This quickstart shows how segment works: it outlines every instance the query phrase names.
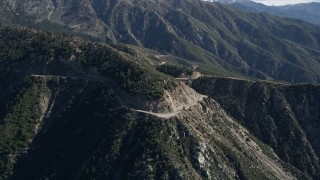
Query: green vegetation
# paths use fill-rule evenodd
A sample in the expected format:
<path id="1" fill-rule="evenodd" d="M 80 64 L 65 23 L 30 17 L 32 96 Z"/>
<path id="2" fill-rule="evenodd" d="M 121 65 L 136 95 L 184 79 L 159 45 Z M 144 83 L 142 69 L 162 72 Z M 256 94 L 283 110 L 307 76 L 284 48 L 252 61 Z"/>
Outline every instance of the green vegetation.
<path id="1" fill-rule="evenodd" d="M 27 154 L 27 159 L 20 159 L 14 169 L 13 179 L 19 179 L 23 178 L 30 179 L 68 179 L 77 176 L 84 179 L 94 179 L 98 177 L 105 179 L 109 179 L 115 177 L 122 179 L 135 178 L 144 179 L 150 177 L 169 177 L 176 178 L 181 170 L 187 173 L 192 169 L 184 157 L 184 150 L 180 148 L 176 148 L 173 143 L 168 143 L 170 136 L 174 131 L 175 125 L 170 121 L 161 121 L 156 117 L 133 113 L 126 109 L 121 108 L 115 97 L 114 92 L 101 83 L 82 81 L 84 80 L 60 79 L 47 80 L 39 77 L 40 81 L 46 81 L 52 92 L 57 95 L 55 104 L 50 115 L 47 120 L 51 124 L 45 124 L 36 140 L 36 148 L 31 148 Z M 28 166 L 31 162 L 34 166 Z M 189 145 L 184 145 L 187 149 Z M 38 91 L 44 90 L 40 88 Z"/>
<path id="2" fill-rule="evenodd" d="M 48 32 L 40 31 L 33 29 L 22 29 L 12 28 L 4 26 L 0 26 L 0 61 L 2 64 L 14 61 L 22 60 L 30 56 L 30 54 L 36 53 L 42 55 L 48 56 L 48 59 L 52 58 L 57 57 L 69 58 L 72 50 L 72 47 L 69 42 L 71 38 L 67 38 L 63 35 L 55 34 Z"/>
<path id="3" fill-rule="evenodd" d="M 80 170 L 84 162 L 90 159 L 93 152 L 98 150 L 99 144 L 107 140 L 113 140 L 111 133 L 118 124 L 124 125 L 126 110 L 120 108 L 112 90 L 99 83 L 68 79 L 67 80 L 59 79 L 47 80 L 40 78 L 45 81 L 51 87 L 57 101 L 47 121 L 52 122 L 49 126 L 46 123 L 41 131 L 41 136 L 37 140 L 37 149 L 31 149 L 28 153 L 29 160 L 34 163 L 34 166 L 24 166 L 24 163 L 30 163 L 22 160 L 15 167 L 15 173 L 13 178 L 41 179 L 50 178 L 70 178 L 76 176 L 72 172 Z M 89 172 L 93 174 L 98 167 L 91 166 Z M 60 166 L 54 166 L 57 162 Z M 61 163 L 62 160 L 66 163 Z"/>
<path id="4" fill-rule="evenodd" d="M 36 133 L 36 128 L 40 123 L 45 110 L 43 98 L 54 98 L 49 102 L 57 100 L 57 109 L 53 109 L 53 117 L 47 117 L 55 124 L 49 129 L 44 128 L 43 133 L 50 132 L 46 138 L 62 137 L 57 134 L 64 133 L 69 134 L 60 128 L 73 127 L 76 123 L 84 122 L 86 128 L 92 119 L 102 120 L 107 119 L 111 120 L 105 122 L 106 127 L 98 123 L 87 132 L 96 132 L 96 126 L 112 129 L 112 123 L 108 124 L 112 120 L 113 124 L 118 124 L 120 119 L 127 120 L 122 115 L 126 110 L 120 109 L 113 90 L 106 88 L 104 84 L 122 90 L 131 95 L 138 95 L 150 99 L 156 99 L 160 98 L 166 85 L 162 79 L 162 74 L 149 67 L 140 64 L 141 59 L 137 56 L 127 46 L 110 46 L 93 42 L 89 42 L 61 34 L 55 34 L 48 32 L 31 29 L 23 29 L 0 26 L 0 63 L 0 75 L 1 79 L 0 92 L 0 99 L 4 101 L 0 103 L 3 108 L 0 113 L 0 179 L 10 177 L 13 171 L 24 171 L 19 169 L 19 164 L 15 167 L 17 160 L 34 152 L 29 149 Z M 52 178 L 58 176 L 56 167 L 49 167 L 50 173 L 40 178 Z M 23 79 L 30 74 L 44 74 L 57 75 L 50 77 L 30 77 L 25 83 Z M 94 165 L 87 168 L 89 177 L 95 177 L 94 173 L 99 169 Z M 58 78 L 59 74 L 65 76 L 65 67 L 72 78 Z M 60 147 L 59 142 L 52 139 L 43 144 L 56 143 L 56 147 Z M 48 155 L 41 151 L 38 155 Z M 61 65 L 61 60 L 68 63 Z M 85 147 L 91 144 L 86 141 Z M 118 150 L 114 145 L 114 153 Z M 101 129 L 103 135 L 106 129 Z M 92 141 L 93 135 L 87 141 Z M 55 154 L 47 158 L 57 156 Z M 49 145 L 45 148 L 53 147 Z M 40 165 L 45 167 L 45 163 Z"/>
<path id="5" fill-rule="evenodd" d="M 58 62 L 60 58 L 68 60 L 73 56 L 88 72 L 91 67 L 98 68 L 98 72 L 112 79 L 126 92 L 133 95 L 142 95 L 150 99 L 156 99 L 161 98 L 165 84 L 161 79 L 161 74 L 148 67 L 142 67 L 140 63 L 134 61 L 138 58 L 134 54 L 128 47 L 120 46 L 114 46 L 122 50 L 127 52 L 125 53 L 106 45 L 98 43 L 85 41 L 63 35 L 64 34 L 59 35 L 48 32 L 26 29 L 21 29 L 6 27 L 0 27 L 0 50 L 0 62 L 2 62 L 2 66 L 10 64 L 28 61 L 33 62 L 30 58 L 31 55 L 42 55 L 45 57 L 42 63 L 47 63 L 52 60 Z"/>
<path id="6" fill-rule="evenodd" d="M 193 72 L 192 70 L 185 67 L 181 67 L 167 64 L 162 64 L 164 65 L 160 65 L 156 67 L 157 70 L 161 72 L 169 75 L 175 77 L 181 77 L 182 75 L 187 76 L 191 76 Z"/>
<path id="7" fill-rule="evenodd" d="M 40 102 L 42 97 L 45 92 L 45 84 L 38 80 L 39 79 L 31 78 L 25 84 L 16 97 L 10 111 L 6 115 L 0 122 L 0 174 L 1 174 L 0 178 L 7 178 L 11 175 L 13 166 L 15 163 L 19 155 L 26 152 L 30 143 L 31 143 L 36 132 L 36 125 L 39 125 L 41 121 L 41 107 Z"/>
<path id="8" fill-rule="evenodd" d="M 88 42 L 86 43 L 80 44 L 79 48 L 81 52 L 76 53 L 76 59 L 86 68 L 93 67 L 97 67 L 99 71 L 102 74 L 116 81 L 121 88 L 130 94 L 136 94 L 143 95 L 150 99 L 156 99 L 162 96 L 165 83 L 161 79 L 160 74 L 152 71 L 151 68 L 146 67 L 142 67 L 134 62 L 135 57 L 129 54 L 125 55 L 121 55 L 119 51 L 108 46 L 103 44 L 93 43 Z M 124 49 L 123 47 L 119 47 L 130 53 L 134 53 L 128 49 Z"/>

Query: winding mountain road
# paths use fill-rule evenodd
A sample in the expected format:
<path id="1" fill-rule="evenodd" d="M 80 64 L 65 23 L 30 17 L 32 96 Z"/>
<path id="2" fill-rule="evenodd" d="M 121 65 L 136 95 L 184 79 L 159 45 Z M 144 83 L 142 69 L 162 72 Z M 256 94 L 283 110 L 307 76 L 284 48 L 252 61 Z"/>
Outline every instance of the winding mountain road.
<path id="1" fill-rule="evenodd" d="M 130 108 L 130 110 L 137 112 L 148 114 L 161 118 L 168 119 L 176 116 L 180 113 L 186 110 L 195 105 L 199 102 L 203 100 L 203 98 L 207 98 L 207 96 L 199 94 L 199 98 L 189 104 L 184 105 L 183 107 L 178 110 L 173 112 L 163 113 L 158 113 L 150 111 L 146 111 L 137 109 Z M 107 82 L 108 80 L 101 77 L 90 75 L 89 75 L 85 77 L 79 77 L 65 76 L 51 75 L 47 75 L 31 74 L 32 77 L 51 78 L 61 78 L 65 79 L 67 78 L 78 79 L 82 79 L 92 81 L 103 82 Z M 121 98 L 117 96 L 117 99 L 121 102 L 119 103 L 123 104 Z"/>
<path id="2" fill-rule="evenodd" d="M 185 105 L 183 108 L 173 112 L 167 113 L 155 113 L 155 112 L 139 110 L 135 109 L 130 109 L 133 111 L 139 112 L 143 113 L 148 114 L 159 117 L 160 118 L 169 119 L 169 118 L 177 116 L 178 114 L 189 109 L 190 109 L 190 107 L 194 106 L 204 99 L 205 98 L 206 98 L 208 97 L 204 95 L 200 95 L 200 98 L 195 101 L 193 101 L 193 103 Z"/>

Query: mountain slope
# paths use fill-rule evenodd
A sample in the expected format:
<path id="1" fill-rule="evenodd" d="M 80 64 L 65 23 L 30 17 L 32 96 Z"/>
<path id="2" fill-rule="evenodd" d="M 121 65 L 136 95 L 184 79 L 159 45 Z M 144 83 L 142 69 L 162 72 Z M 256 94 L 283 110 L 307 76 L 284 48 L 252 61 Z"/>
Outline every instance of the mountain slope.
<path id="1" fill-rule="evenodd" d="M 302 171 L 312 174 L 313 178 L 318 179 L 320 170 L 319 161 L 319 140 L 320 135 L 318 131 L 320 123 L 318 115 L 319 109 L 319 104 L 317 100 L 319 98 L 320 88 L 318 85 L 292 85 L 279 83 L 261 82 L 233 79 L 206 77 L 195 81 L 192 86 L 199 92 L 205 94 L 219 102 L 224 109 L 232 116 L 236 118 L 241 124 L 248 128 L 251 132 L 265 143 L 271 146 L 281 159 L 291 164 Z"/>
<path id="2" fill-rule="evenodd" d="M 8 46 L 1 46 L 0 82 L 0 177 L 6 179 L 91 179 L 144 179 L 148 178 L 157 179 L 207 179 L 217 177 L 224 179 L 292 179 L 311 178 L 312 174 L 307 174 L 280 160 L 270 147 L 264 144 L 227 114 L 215 100 L 202 96 L 187 86 L 173 78 L 155 71 L 146 58 L 129 47 L 124 46 L 113 47 L 108 45 L 89 42 L 80 39 L 26 29 L 21 30 L 5 27 L 0 27 L 1 37 Z M 169 118 L 160 118 L 156 115 L 171 112 L 178 112 Z"/>
<path id="3" fill-rule="evenodd" d="M 83 0 L 79 1 L 52 1 L 48 0 L 39 2 L 29 0 L 21 4 L 17 3 L 15 12 L 18 11 L 17 19 L 30 18 L 35 22 L 47 21 L 67 26 L 77 32 L 81 32 L 98 37 L 104 41 L 116 43 L 120 42 L 150 48 L 164 54 L 174 55 L 184 59 L 188 62 L 195 65 L 199 64 L 201 69 L 210 73 L 221 72 L 225 74 L 231 71 L 235 73 L 262 79 L 277 79 L 296 83 L 303 82 L 319 82 L 319 46 L 320 40 L 319 27 L 299 21 L 281 19 L 264 14 L 250 14 L 238 12 L 234 9 L 217 4 L 195 0 L 166 1 L 142 1 L 128 0 L 124 1 L 112 0 L 100 1 L 96 0 L 92 1 Z"/>
<path id="4" fill-rule="evenodd" d="M 45 102 L 40 99 L 40 108 L 48 108 L 35 137 L 31 137 L 32 143 L 21 155 L 16 156 L 18 161 L 13 171 L 12 179 L 26 178 L 31 179 L 41 179 L 45 178 L 56 179 L 62 179 L 94 178 L 98 179 L 121 178 L 127 179 L 138 178 L 168 178 L 183 179 L 219 177 L 226 179 L 247 178 L 289 179 L 302 175 L 283 165 L 269 147 L 262 144 L 245 130 L 226 115 L 217 103 L 207 99 L 192 107 L 187 111 L 180 113 L 177 117 L 169 119 L 162 119 L 149 115 L 132 111 L 122 108 L 114 97 L 114 92 L 102 84 L 77 80 L 57 78 L 43 78 L 33 77 L 34 84 L 51 85 L 53 89 L 49 87 L 42 87 L 45 91 L 50 90 L 53 96 L 47 96 L 49 101 L 47 106 L 41 106 Z M 205 105 L 206 111 L 202 110 Z"/>

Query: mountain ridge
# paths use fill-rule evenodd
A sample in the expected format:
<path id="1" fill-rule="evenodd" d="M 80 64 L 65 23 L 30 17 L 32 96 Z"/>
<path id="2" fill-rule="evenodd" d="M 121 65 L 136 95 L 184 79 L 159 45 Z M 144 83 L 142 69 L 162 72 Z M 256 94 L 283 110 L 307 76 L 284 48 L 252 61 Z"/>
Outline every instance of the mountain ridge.
<path id="1" fill-rule="evenodd" d="M 23 18 L 27 16 L 37 22 L 51 14 L 52 18 L 48 20 L 55 24 L 56 20 L 77 32 L 97 36 L 100 40 L 115 43 L 127 43 L 155 50 L 162 54 L 173 55 L 185 60 L 185 62 L 194 65 L 199 64 L 201 69 L 208 72 L 232 72 L 240 75 L 249 76 L 261 79 L 270 79 L 283 80 L 294 83 L 309 82 L 319 82 L 319 53 L 318 49 L 320 42 L 319 27 L 293 20 L 286 20 L 263 14 L 256 14 L 242 13 L 231 8 L 212 3 L 194 0 L 170 1 L 107 1 L 103 2 L 82 0 L 80 3 L 59 1 L 58 4 L 48 0 L 39 5 L 33 3 L 34 7 L 46 15 L 37 16 L 37 14 L 33 14 L 34 10 L 29 10 L 27 6 L 21 5 L 16 7 L 26 14 L 20 13 Z M 38 9 L 45 5 L 50 5 L 53 14 Z"/>

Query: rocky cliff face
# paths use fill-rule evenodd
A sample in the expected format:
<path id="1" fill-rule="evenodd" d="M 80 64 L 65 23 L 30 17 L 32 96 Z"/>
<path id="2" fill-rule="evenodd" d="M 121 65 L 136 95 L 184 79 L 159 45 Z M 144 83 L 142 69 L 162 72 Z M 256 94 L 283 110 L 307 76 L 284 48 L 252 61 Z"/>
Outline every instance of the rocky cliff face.
<path id="1" fill-rule="evenodd" d="M 318 99 L 320 90 L 318 85 L 292 85 L 280 83 L 250 81 L 244 80 L 206 77 L 195 81 L 192 86 L 198 91 L 216 100 L 220 103 L 223 108 L 240 123 L 249 129 L 253 134 L 272 147 L 282 160 L 293 165 L 302 171 L 306 172 L 316 179 L 319 178 L 319 143 L 313 140 L 318 139 L 320 134 L 315 130 L 319 128 L 319 118 L 318 116 L 319 106 L 315 99 Z"/>

